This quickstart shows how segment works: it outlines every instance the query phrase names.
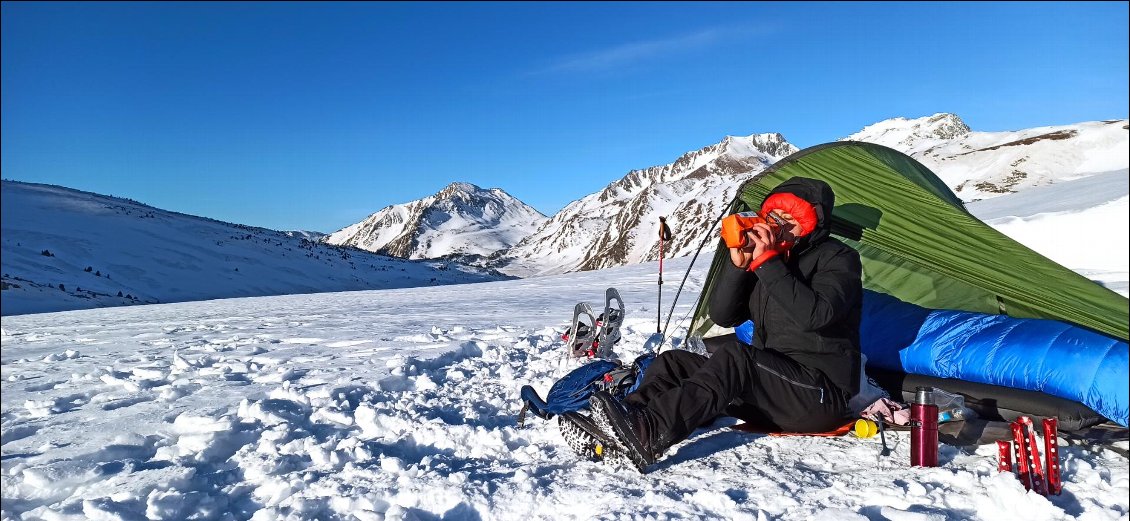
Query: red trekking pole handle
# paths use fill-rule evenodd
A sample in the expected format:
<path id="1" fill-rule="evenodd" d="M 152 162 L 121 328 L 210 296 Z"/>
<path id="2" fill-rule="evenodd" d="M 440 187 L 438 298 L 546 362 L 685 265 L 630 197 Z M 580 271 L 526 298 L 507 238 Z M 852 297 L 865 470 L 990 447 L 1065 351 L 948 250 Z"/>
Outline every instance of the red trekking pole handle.
<path id="1" fill-rule="evenodd" d="M 672 233 L 666 222 L 665 216 L 658 217 L 660 222 L 659 235 L 659 264 L 657 318 L 657 334 L 661 334 L 660 324 L 662 321 L 662 296 L 663 274 L 664 242 L 672 239 Z"/>

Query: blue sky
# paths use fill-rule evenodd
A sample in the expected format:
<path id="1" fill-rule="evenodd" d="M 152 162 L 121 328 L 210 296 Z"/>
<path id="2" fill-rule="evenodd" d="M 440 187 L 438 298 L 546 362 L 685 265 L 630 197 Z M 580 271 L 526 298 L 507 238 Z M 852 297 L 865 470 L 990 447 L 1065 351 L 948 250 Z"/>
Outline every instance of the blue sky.
<path id="1" fill-rule="evenodd" d="M 2 175 L 6 179 L 54 184 L 133 199 L 165 209 L 269 228 L 335 231 L 387 205 L 428 196 L 454 180 L 502 188 L 548 215 L 635 169 L 671 162 L 684 152 L 718 142 L 725 136 L 779 131 L 799 148 L 834 140 L 884 119 L 954 112 L 975 130 L 998 131 L 1128 117 L 1129 3 L 241 3 L 4 3 L 2 7 Z"/>

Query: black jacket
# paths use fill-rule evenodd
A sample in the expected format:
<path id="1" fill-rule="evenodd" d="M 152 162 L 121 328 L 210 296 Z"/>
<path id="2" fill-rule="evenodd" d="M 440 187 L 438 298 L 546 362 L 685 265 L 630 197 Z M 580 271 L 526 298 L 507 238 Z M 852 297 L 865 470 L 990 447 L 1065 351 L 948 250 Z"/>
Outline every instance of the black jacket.
<path id="1" fill-rule="evenodd" d="M 771 193 L 789 192 L 813 204 L 818 220 L 817 228 L 794 246 L 788 257 L 778 256 L 767 261 L 751 273 L 726 262 L 710 296 L 709 309 L 710 318 L 721 327 L 734 327 L 752 318 L 755 325 L 754 348 L 771 348 L 810 368 L 821 371 L 849 397 L 859 392 L 860 346 L 859 333 L 862 302 L 862 270 L 858 252 L 830 236 L 830 223 L 835 194 L 824 181 L 795 177 L 776 187 Z"/>

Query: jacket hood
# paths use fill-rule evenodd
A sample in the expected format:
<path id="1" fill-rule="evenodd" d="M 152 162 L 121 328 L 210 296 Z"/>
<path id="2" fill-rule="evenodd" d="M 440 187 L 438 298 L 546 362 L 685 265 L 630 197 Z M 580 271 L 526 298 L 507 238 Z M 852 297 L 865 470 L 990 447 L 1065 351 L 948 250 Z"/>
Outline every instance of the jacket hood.
<path id="1" fill-rule="evenodd" d="M 835 202 L 834 193 L 829 185 L 821 180 L 799 177 L 792 177 L 774 188 L 769 195 L 780 193 L 790 193 L 810 203 L 814 208 L 817 218 L 816 228 L 809 234 L 801 238 L 793 248 L 794 253 L 801 253 L 809 247 L 823 241 L 830 236 L 832 211 Z"/>

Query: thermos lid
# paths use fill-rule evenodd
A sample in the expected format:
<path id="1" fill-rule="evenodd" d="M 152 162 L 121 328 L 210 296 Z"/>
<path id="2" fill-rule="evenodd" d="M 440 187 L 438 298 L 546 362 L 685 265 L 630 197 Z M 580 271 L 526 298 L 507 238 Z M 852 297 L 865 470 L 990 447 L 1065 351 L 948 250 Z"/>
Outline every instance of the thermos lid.
<path id="1" fill-rule="evenodd" d="M 930 405 L 934 404 L 933 389 L 932 387 L 917 386 L 916 393 L 915 403 L 922 405 Z"/>

